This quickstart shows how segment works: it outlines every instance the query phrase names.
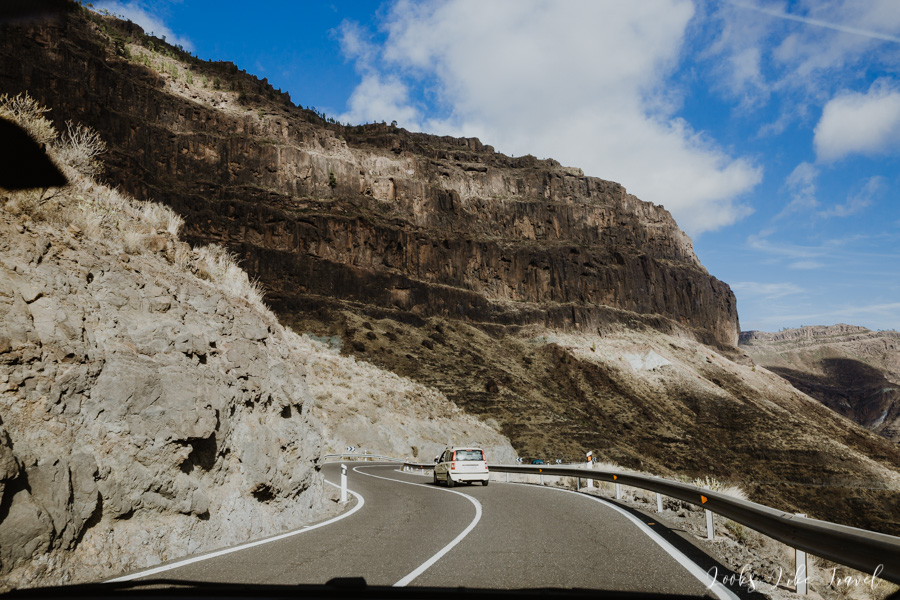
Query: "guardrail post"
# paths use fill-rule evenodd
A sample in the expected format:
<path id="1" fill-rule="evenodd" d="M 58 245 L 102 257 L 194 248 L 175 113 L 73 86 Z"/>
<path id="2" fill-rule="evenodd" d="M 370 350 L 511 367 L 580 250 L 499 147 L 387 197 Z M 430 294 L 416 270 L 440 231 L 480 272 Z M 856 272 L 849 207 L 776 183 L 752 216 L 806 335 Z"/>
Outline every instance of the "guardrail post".
<path id="1" fill-rule="evenodd" d="M 581 485 L 581 479 L 580 477 L 576 477 L 576 491 L 580 491 Z"/>
<path id="2" fill-rule="evenodd" d="M 799 595 L 808 595 L 808 569 L 807 552 L 795 548 L 795 571 L 796 593 Z M 805 517 L 806 513 L 797 513 L 797 516 Z"/>
<path id="3" fill-rule="evenodd" d="M 347 502 L 347 467 L 345 464 L 341 464 L 341 488 L 340 501 L 342 504 Z"/>
<path id="4" fill-rule="evenodd" d="M 617 501 L 622 499 L 622 494 L 621 485 L 618 483 L 616 483 L 615 486 L 616 497 Z"/>
<path id="5" fill-rule="evenodd" d="M 662 496 L 660 493 L 656 493 L 657 512 L 662 514 L 663 510 L 663 507 Z"/>
<path id="6" fill-rule="evenodd" d="M 540 485 L 544 486 L 544 476 L 542 473 L 540 476 Z"/>
<path id="7" fill-rule="evenodd" d="M 707 539 L 711 541 L 714 540 L 714 518 L 713 514 L 710 510 L 706 510 Z"/>
<path id="8" fill-rule="evenodd" d="M 506 474 L 506 483 L 509 483 L 510 481 L 510 475 L 508 471 Z"/>
<path id="9" fill-rule="evenodd" d="M 586 488 L 593 488 L 593 479 L 588 478 L 586 481 Z M 586 464 L 586 468 L 591 469 L 592 469 L 593 465 L 592 461 L 588 461 Z"/>

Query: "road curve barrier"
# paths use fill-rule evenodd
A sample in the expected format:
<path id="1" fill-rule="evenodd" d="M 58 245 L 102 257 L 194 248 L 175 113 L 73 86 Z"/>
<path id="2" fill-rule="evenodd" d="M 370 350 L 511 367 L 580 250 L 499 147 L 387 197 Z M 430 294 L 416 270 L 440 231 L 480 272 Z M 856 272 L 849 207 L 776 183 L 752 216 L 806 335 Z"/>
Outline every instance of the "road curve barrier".
<path id="1" fill-rule="evenodd" d="M 642 489 L 700 506 L 711 513 L 716 513 L 788 545 L 801 552 L 806 552 L 870 574 L 874 573 L 882 579 L 900 585 L 900 537 L 810 518 L 786 512 L 690 484 L 645 475 L 572 467 L 541 465 L 520 466 L 489 464 L 488 469 L 493 472 L 567 477 L 602 481 Z M 434 464 L 406 462 L 404 468 L 433 468 Z M 661 501 L 656 505 L 661 512 Z M 707 520 L 711 526 L 711 515 Z"/>
<path id="2" fill-rule="evenodd" d="M 364 461 L 384 461 L 388 462 L 405 463 L 404 459 L 380 455 L 357 453 L 345 453 L 341 454 L 337 453 L 328 454 L 322 455 L 323 462 L 327 462 L 329 459 L 346 460 L 355 460 L 360 459 Z"/>

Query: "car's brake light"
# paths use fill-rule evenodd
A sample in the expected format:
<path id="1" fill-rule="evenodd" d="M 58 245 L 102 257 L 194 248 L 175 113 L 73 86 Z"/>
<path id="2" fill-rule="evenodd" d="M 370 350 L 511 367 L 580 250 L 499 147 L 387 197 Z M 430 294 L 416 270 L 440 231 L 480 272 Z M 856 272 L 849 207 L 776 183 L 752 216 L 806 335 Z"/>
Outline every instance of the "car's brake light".
<path id="1" fill-rule="evenodd" d="M 451 462 L 451 465 L 450 470 L 452 471 L 456 469 L 456 467 L 455 462 Z"/>

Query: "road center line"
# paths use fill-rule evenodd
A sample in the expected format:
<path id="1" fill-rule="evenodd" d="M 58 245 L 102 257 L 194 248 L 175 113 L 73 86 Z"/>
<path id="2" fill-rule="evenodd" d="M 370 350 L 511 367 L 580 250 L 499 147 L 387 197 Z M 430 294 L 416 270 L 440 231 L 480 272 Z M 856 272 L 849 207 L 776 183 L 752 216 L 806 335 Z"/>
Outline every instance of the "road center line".
<path id="1" fill-rule="evenodd" d="M 105 583 L 123 582 L 153 575 L 199 562 L 287 538 L 331 524 L 350 516 L 362 508 L 365 503 L 364 499 L 358 492 L 347 489 L 357 500 L 357 504 L 349 511 L 327 521 L 311 526 L 305 526 L 299 529 L 271 537 L 216 551 L 211 553 L 182 560 L 172 563 L 108 580 Z M 322 478 L 325 483 L 336 487 L 340 486 Z"/>
<path id="2" fill-rule="evenodd" d="M 456 494 L 465 498 L 471 502 L 474 506 L 476 511 L 476 515 L 470 524 L 454 539 L 426 561 L 418 567 L 394 584 L 393 587 L 405 587 L 434 564 L 468 535 L 473 530 L 480 520 L 482 515 L 482 506 L 475 498 L 454 490 L 437 488 L 432 485 L 404 481 L 363 472 L 358 469 L 365 467 L 354 467 L 354 471 L 360 474 L 393 482 L 422 487 L 429 489 Z"/>
<path id="3" fill-rule="evenodd" d="M 739 597 L 720 582 L 711 578 L 703 569 L 665 539 L 639 519 L 627 511 L 603 498 L 571 490 L 546 487 L 544 489 L 575 494 L 598 502 L 617 511 L 634 523 L 644 533 L 702 583 L 721 600 L 739 600 Z"/>

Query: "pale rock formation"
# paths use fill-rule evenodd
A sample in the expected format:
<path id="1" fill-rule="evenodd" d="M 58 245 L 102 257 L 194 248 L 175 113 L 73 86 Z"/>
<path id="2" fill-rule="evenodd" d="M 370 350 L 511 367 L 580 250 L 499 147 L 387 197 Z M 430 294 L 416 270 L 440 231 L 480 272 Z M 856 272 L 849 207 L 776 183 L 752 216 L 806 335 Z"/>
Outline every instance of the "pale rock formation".
<path id="1" fill-rule="evenodd" d="M 296 527 L 322 513 L 326 494 L 315 466 L 321 451 L 320 425 L 309 413 L 309 395 L 296 336 L 289 334 L 267 313 L 245 301 L 230 297 L 212 284 L 173 268 L 163 254 L 112 254 L 107 246 L 35 223 L 26 229 L 0 210 L 0 462 L 0 571 L 12 585 L 92 579 L 186 554 L 239 542 Z"/>

